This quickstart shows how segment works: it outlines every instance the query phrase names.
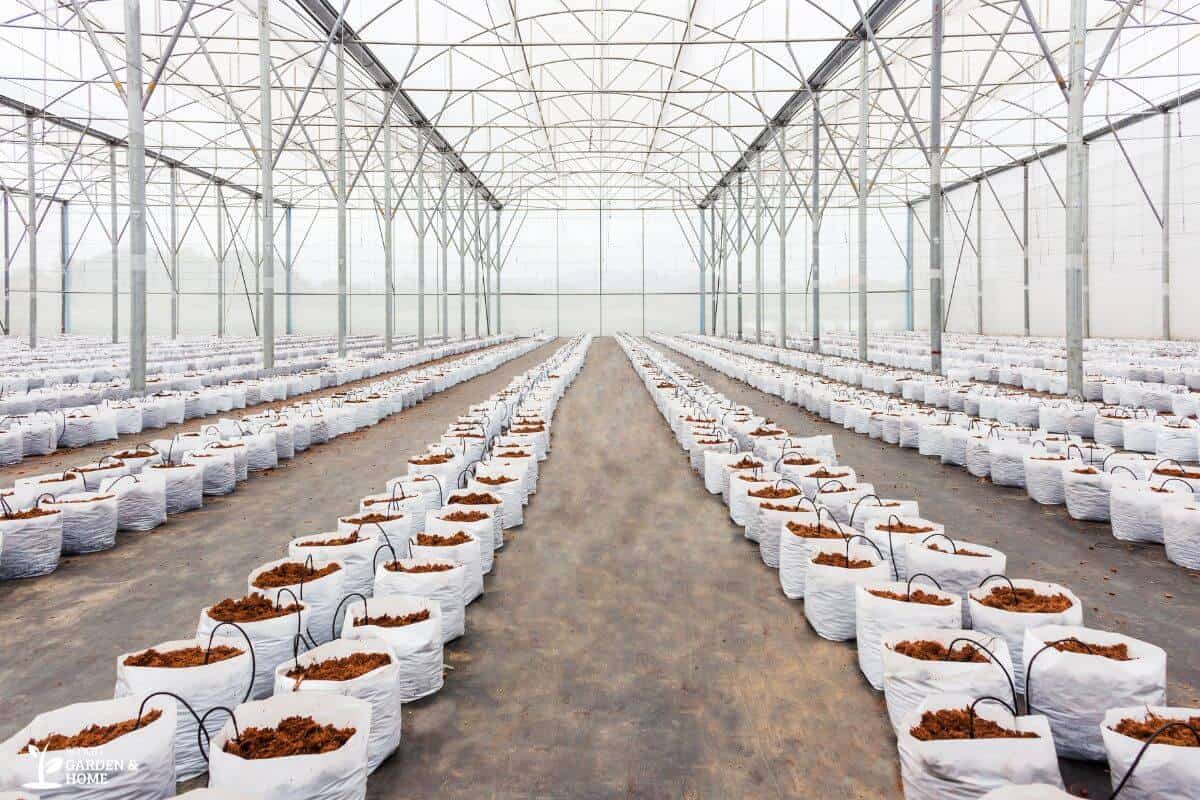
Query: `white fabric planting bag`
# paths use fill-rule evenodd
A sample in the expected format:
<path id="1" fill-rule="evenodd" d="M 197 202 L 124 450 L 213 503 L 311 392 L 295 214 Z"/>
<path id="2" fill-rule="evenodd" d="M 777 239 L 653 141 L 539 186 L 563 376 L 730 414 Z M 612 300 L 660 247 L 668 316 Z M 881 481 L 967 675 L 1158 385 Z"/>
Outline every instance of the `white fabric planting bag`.
<path id="1" fill-rule="evenodd" d="M 441 559 L 400 559 L 398 563 L 407 568 L 425 565 L 450 565 L 450 569 L 427 572 L 408 572 L 390 569 L 389 565 L 398 562 L 385 562 L 380 564 L 376 572 L 374 592 L 376 598 L 391 595 L 405 595 L 429 598 L 438 602 L 441 607 L 443 641 L 447 642 L 465 634 L 465 616 L 464 585 L 467 567 L 458 563 Z"/>
<path id="2" fill-rule="evenodd" d="M 259 698 L 269 696 L 273 689 L 274 667 L 292 657 L 298 636 L 308 627 L 310 613 L 308 603 L 300 601 L 298 610 L 279 616 L 253 621 L 239 621 L 235 623 L 242 628 L 250 639 L 255 658 L 255 673 L 252 697 Z M 210 615 L 211 606 L 201 610 L 196 637 L 206 639 L 219 625 L 223 631 L 229 628 Z M 276 604 L 285 607 L 297 604 L 285 594 Z"/>
<path id="3" fill-rule="evenodd" d="M 1098 761 L 1106 757 L 1101 729 L 1106 710 L 1114 706 L 1140 706 L 1163 705 L 1166 701 L 1166 654 L 1161 648 L 1124 635 L 1077 626 L 1049 625 L 1025 630 L 1023 649 L 1026 661 L 1025 680 L 1028 707 L 1048 717 L 1059 755 L 1069 758 Z M 1094 654 L 1063 652 L 1046 645 L 1069 637 L 1089 645 L 1126 645 L 1131 660 L 1121 661 Z"/>
<path id="4" fill-rule="evenodd" d="M 1195 748 L 1156 743 L 1150 745 L 1120 794 L 1121 800 L 1194 800 L 1200 781 L 1200 761 Z M 1110 708 L 1105 714 L 1100 729 L 1115 790 L 1145 745 L 1141 740 L 1117 732 L 1113 729 L 1125 718 L 1145 722 L 1151 713 L 1163 719 L 1186 720 L 1200 715 L 1200 709 L 1194 708 L 1140 705 L 1135 707 Z"/>
<path id="5" fill-rule="evenodd" d="M 502 521 L 502 498 L 492 493 L 470 492 L 458 491 L 450 494 L 443 510 L 448 511 L 460 510 L 465 511 L 482 511 L 490 514 L 493 524 L 493 551 L 500 551 L 504 545 L 504 539 Z M 469 499 L 473 502 L 464 502 Z"/>
<path id="6" fill-rule="evenodd" d="M 915 516 L 888 515 L 887 517 L 876 517 L 864 528 L 863 535 L 877 546 L 892 567 L 893 577 L 897 580 L 907 580 L 910 574 L 907 561 L 909 543 L 919 543 L 932 537 L 940 538 L 945 535 L 945 529 L 943 525 Z"/>
<path id="7" fill-rule="evenodd" d="M 5 430 L 0 430 L 0 466 L 6 466 L 19 463 L 23 457 L 23 437 L 19 425 Z"/>
<path id="8" fill-rule="evenodd" d="M 370 704 L 372 712 L 368 742 L 367 774 L 373 773 L 378 767 L 400 744 L 402 730 L 399 668 L 388 644 L 380 639 L 342 639 L 327 642 L 275 667 L 275 696 L 291 693 L 326 693 L 356 698 Z M 355 678 L 341 681 L 308 679 L 298 680 L 286 674 L 296 666 L 305 667 L 331 659 L 344 658 L 357 653 L 386 654 L 392 659 L 389 663 Z"/>
<path id="9" fill-rule="evenodd" d="M 963 619 L 964 628 L 970 626 L 970 610 L 967 595 L 989 576 L 1004 574 L 1007 566 L 1005 554 L 998 550 L 957 539 L 948 539 L 931 534 L 921 537 L 912 537 L 906 549 L 905 559 L 908 575 L 923 573 L 930 576 L 946 591 L 957 593 L 964 598 Z M 965 555 L 966 551 L 978 555 Z"/>
<path id="10" fill-rule="evenodd" d="M 0 519 L 0 580 L 7 580 L 39 576 L 52 572 L 57 568 L 62 550 L 63 513 L 56 509 L 41 509 L 14 512 L 11 516 L 6 508 Z"/>
<path id="11" fill-rule="evenodd" d="M 29 753 L 17 755 L 31 739 L 41 739 L 55 733 L 74 734 L 94 724 L 107 725 L 138 718 L 143 698 L 132 697 L 73 704 L 37 715 L 30 723 L 0 745 L 0 789 L 19 789 L 25 785 L 45 783 L 36 790 L 39 800 L 158 800 L 175 796 L 174 730 L 175 726 L 175 703 L 168 698 L 156 697 L 146 703 L 146 711 L 160 710 L 160 717 L 99 747 L 63 749 L 42 754 Z"/>
<path id="12" fill-rule="evenodd" d="M 199 715 L 218 705 L 232 709 L 247 698 L 253 680 L 252 659 L 247 643 L 231 625 L 221 628 L 227 636 L 212 637 L 212 647 L 225 646 L 237 649 L 239 653 L 226 659 L 189 667 L 146 667 L 125 665 L 126 658 L 141 654 L 144 650 L 121 654 L 117 660 L 117 675 L 114 696 L 141 698 L 155 692 L 166 691 L 181 696 Z M 176 702 L 175 759 L 175 780 L 185 781 L 206 771 L 207 763 L 199 748 L 197 718 Z M 152 646 L 160 653 L 195 647 L 208 651 L 210 636 L 191 639 L 166 641 Z M 220 721 L 214 714 L 206 722 L 205 727 L 210 737 L 220 729 Z"/>
<path id="13" fill-rule="evenodd" d="M 1013 717 L 1008 710 L 992 701 L 975 705 L 975 715 L 1011 730 L 1036 733 L 1038 738 L 1002 738 L 920 741 L 910 733 L 910 729 L 920 724 L 922 712 L 966 708 L 976 699 L 972 695 L 938 694 L 928 698 L 903 721 L 897 735 L 905 800 L 966 800 L 1013 783 L 1044 783 L 1061 788 L 1062 782 L 1049 724 L 1042 716 Z"/>
<path id="14" fill-rule="evenodd" d="M 880 651 L 883 671 L 883 687 L 890 721 L 898 736 L 904 720 L 928 696 L 939 693 L 960 693 L 971 697 L 992 696 L 1003 698 L 1012 698 L 1013 686 L 1010 682 L 1012 664 L 1007 645 L 1002 638 L 960 628 L 906 627 L 882 634 Z M 924 660 L 905 655 L 895 650 L 898 643 L 932 641 L 956 652 L 967 646 L 976 645 L 990 651 L 996 662 L 984 653 L 986 662 Z"/>
<path id="15" fill-rule="evenodd" d="M 334 614 L 344 595 L 345 572 L 339 562 L 328 562 L 318 566 L 313 555 L 312 569 L 319 570 L 337 563 L 338 569 L 317 578 L 283 586 L 257 586 L 256 582 L 261 574 L 285 564 L 307 565 L 306 557 L 296 560 L 289 557 L 268 562 L 251 571 L 247 581 L 247 591 L 279 599 L 283 597 L 290 599 L 292 595 L 305 603 L 308 613 L 306 632 L 311 640 L 317 643 L 327 641 L 336 629 L 334 625 Z"/>
<path id="16" fill-rule="evenodd" d="M 67 554 L 79 554 L 101 551 L 115 546 L 118 526 L 118 495 L 111 493 L 85 492 L 64 495 L 46 505 L 62 512 L 62 553 Z"/>
<path id="17" fill-rule="evenodd" d="M 1057 584 L 1025 579 L 1012 579 L 1011 584 L 1017 589 L 1030 589 L 1042 595 L 1064 594 L 1071 603 L 1064 611 L 1052 613 L 1012 611 L 983 605 L 979 599 L 988 596 L 995 587 L 1009 589 L 1008 582 L 998 580 L 971 590 L 968 594 L 972 627 L 979 632 L 1002 637 L 1008 645 L 1014 668 L 1014 678 L 1019 692 L 1024 693 L 1024 642 L 1026 629 L 1050 625 L 1082 625 L 1082 606 L 1078 598 L 1068 589 Z"/>
<path id="18" fill-rule="evenodd" d="M 1168 504 L 1187 503 L 1194 499 L 1192 492 L 1180 482 L 1167 481 L 1156 487 L 1147 482 L 1119 479 L 1113 481 L 1110 497 L 1110 508 L 1112 535 L 1119 541 L 1163 543 L 1163 510 Z"/>
<path id="19" fill-rule="evenodd" d="M 126 531 L 149 531 L 165 523 L 167 516 L 167 501 L 163 477 L 157 474 L 161 470 L 153 469 L 136 476 L 128 475 L 107 480 L 101 484 L 100 491 L 106 494 L 116 494 L 118 499 L 118 529 Z"/>
<path id="20" fill-rule="evenodd" d="M 412 537 L 409 542 L 409 552 L 413 559 L 447 560 L 464 565 L 463 597 L 464 603 L 468 604 L 483 594 L 484 590 L 480 544 L 478 539 L 466 534 L 470 541 L 455 545 L 423 545 L 418 542 L 418 537 Z M 425 534 L 446 541 L 455 535 Z"/>
<path id="21" fill-rule="evenodd" d="M 141 478 L 158 483 L 161 487 L 164 497 L 165 514 L 175 514 L 203 507 L 204 470 L 197 465 L 187 464 L 178 466 L 160 465 L 152 466 L 143 471 Z"/>
<path id="22" fill-rule="evenodd" d="M 311 555 L 315 566 L 322 567 L 330 563 L 341 564 L 343 575 L 342 590 L 343 596 L 356 592 L 370 597 L 373 591 L 374 577 L 373 559 L 381 542 L 374 525 L 364 525 L 349 532 L 328 532 L 302 536 L 291 540 L 288 547 L 289 560 L 303 562 Z M 337 543 L 352 538 L 357 540 Z"/>
<path id="23" fill-rule="evenodd" d="M 1063 470 L 1069 466 L 1082 466 L 1081 462 L 1072 462 L 1062 455 L 1038 453 L 1025 456 L 1024 465 L 1027 495 L 1036 502 L 1043 505 L 1061 505 L 1065 503 Z"/>
<path id="24" fill-rule="evenodd" d="M 848 548 L 843 545 L 826 543 L 814 553 L 808 564 L 804 592 L 804 607 L 805 617 L 818 635 L 832 641 L 852 641 L 856 634 L 856 592 L 859 585 L 887 581 L 890 577 L 890 567 L 872 548 L 864 546 L 852 546 Z M 872 565 L 865 568 L 845 568 L 818 564 L 815 559 L 822 553 L 845 556 L 848 551 L 851 561 L 869 561 Z"/>
<path id="25" fill-rule="evenodd" d="M 399 672 L 398 680 L 401 702 L 411 702 L 439 691 L 444 683 L 443 643 L 441 607 L 438 602 L 427 598 L 401 595 L 372 598 L 364 612 L 353 606 L 345 616 L 342 631 L 343 639 L 377 639 L 386 642 L 394 654 Z M 374 624 L 384 617 L 400 618 L 420 612 L 428 612 L 428 619 L 403 625 Z"/>
<path id="26" fill-rule="evenodd" d="M 942 591 L 931 586 L 901 581 L 885 581 L 858 585 L 855 592 L 856 647 L 860 669 L 873 688 L 880 691 L 883 687 L 882 636 L 887 633 L 913 626 L 955 628 L 961 623 L 961 598 L 955 594 Z M 945 604 L 941 605 L 902 599 L 898 600 L 876 595 L 876 591 L 889 592 L 909 599 L 918 591 Z"/>
<path id="27" fill-rule="evenodd" d="M 235 708 L 234 720 L 227 721 L 212 742 L 209 767 L 209 788 L 243 791 L 263 800 L 363 800 L 366 795 L 368 748 L 372 711 L 370 703 L 352 697 L 302 692 L 277 695 L 269 699 L 245 703 Z M 224 745 L 237 735 L 237 731 L 252 727 L 276 727 L 281 720 L 294 716 L 311 716 L 317 723 L 354 728 L 355 734 L 338 749 L 327 753 L 264 759 L 246 759 L 224 752 Z"/>
<path id="28" fill-rule="evenodd" d="M 1169 561 L 1192 570 L 1200 570 L 1200 508 L 1194 503 L 1167 504 L 1162 510 L 1163 536 L 1166 557 Z"/>
<path id="29" fill-rule="evenodd" d="M 191 451 L 184 458 L 183 465 L 196 465 L 202 469 L 202 494 L 210 496 L 219 496 L 232 493 L 236 487 L 237 480 L 234 454 L 230 452 L 206 448 Z"/>
<path id="30" fill-rule="evenodd" d="M 840 533 L 837 524 L 822 523 L 819 529 L 824 538 L 799 535 L 789 528 L 787 523 L 783 523 L 780 530 L 779 577 L 782 592 L 790 599 L 800 599 L 805 596 L 807 575 L 810 561 L 819 549 L 834 542 L 841 542 L 845 534 Z"/>
<path id="31" fill-rule="evenodd" d="M 451 536 L 460 531 L 470 535 L 479 543 L 482 573 L 486 575 L 491 572 L 494 562 L 494 550 L 493 546 L 494 524 L 491 512 L 478 511 L 486 517 L 476 521 L 456 521 L 445 518 L 464 509 L 441 509 L 426 513 L 424 530 L 428 533 L 446 536 Z"/>
<path id="32" fill-rule="evenodd" d="M 67 494 L 85 491 L 83 482 L 78 473 L 67 471 L 67 472 L 33 476 L 15 480 L 13 488 L 13 503 L 17 508 L 31 508 L 44 494 L 56 498 Z"/>
<path id="33" fill-rule="evenodd" d="M 1104 522 L 1110 520 L 1110 495 L 1112 480 L 1110 475 L 1093 467 L 1084 467 L 1077 464 L 1067 464 L 1063 468 L 1064 499 L 1068 513 L 1073 519 Z"/>

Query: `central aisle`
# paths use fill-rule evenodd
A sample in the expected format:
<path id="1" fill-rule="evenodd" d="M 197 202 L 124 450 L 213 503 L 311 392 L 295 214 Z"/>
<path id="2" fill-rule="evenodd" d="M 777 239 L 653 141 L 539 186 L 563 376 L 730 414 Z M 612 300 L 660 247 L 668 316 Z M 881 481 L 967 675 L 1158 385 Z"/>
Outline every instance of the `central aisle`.
<path id="1" fill-rule="evenodd" d="M 782 597 L 775 572 L 762 565 L 757 550 L 730 521 L 720 499 L 707 494 L 615 340 L 597 338 L 581 374 L 562 400 L 553 424 L 553 448 L 522 527 L 512 532 L 484 596 L 468 610 L 468 634 L 446 650 L 450 671 L 444 692 L 406 712 L 401 751 L 371 779 L 369 797 L 556 798 L 645 797 L 659 798 L 900 797 L 897 762 L 882 700 L 871 692 L 859 675 L 853 648 L 821 641 L 807 628 L 801 606 Z"/>

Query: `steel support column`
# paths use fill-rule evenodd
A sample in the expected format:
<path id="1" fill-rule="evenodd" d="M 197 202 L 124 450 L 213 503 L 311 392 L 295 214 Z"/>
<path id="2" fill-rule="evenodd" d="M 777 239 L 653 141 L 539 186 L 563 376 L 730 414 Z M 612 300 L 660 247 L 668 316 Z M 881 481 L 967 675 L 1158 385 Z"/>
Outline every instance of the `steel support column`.
<path id="1" fill-rule="evenodd" d="M 258 0 L 259 34 L 259 96 L 260 118 L 260 182 L 262 221 L 261 263 L 262 267 L 261 329 L 264 369 L 273 369 L 275 364 L 275 347 L 274 236 L 273 123 L 271 84 L 271 53 L 270 10 L 271 0 Z"/>
<path id="2" fill-rule="evenodd" d="M 779 246 L 779 338 L 777 345 L 786 349 L 788 345 L 787 333 L 788 329 L 788 288 L 786 264 L 787 219 L 786 208 L 788 170 L 786 162 L 787 130 L 786 126 L 780 126 L 777 133 L 780 138 L 780 163 L 778 180 L 779 186 L 778 211 Z"/>
<path id="3" fill-rule="evenodd" d="M 1171 116 L 1169 111 L 1163 113 L 1162 204 L 1161 247 L 1161 273 L 1160 277 L 1162 338 L 1168 340 L 1172 338 L 1170 294 L 1171 244 L 1171 191 L 1170 186 L 1171 164 Z"/>
<path id="4" fill-rule="evenodd" d="M 69 202 L 62 202 L 60 208 L 60 334 L 67 334 L 70 330 L 70 269 Z"/>
<path id="5" fill-rule="evenodd" d="M 458 179 L 458 203 L 460 214 L 460 220 L 458 225 L 459 243 L 458 249 L 459 253 L 459 302 L 460 324 L 460 339 L 465 341 L 467 337 L 466 326 L 467 315 L 466 310 L 466 226 L 465 177 L 459 172 Z"/>
<path id="6" fill-rule="evenodd" d="M 710 249 L 708 258 L 709 280 L 709 331 L 712 335 L 716 336 L 718 301 L 717 286 L 718 234 L 716 219 L 716 205 L 715 201 L 709 207 Z"/>
<path id="7" fill-rule="evenodd" d="M 1030 224 L 1029 183 L 1029 165 L 1027 161 L 1022 165 L 1023 188 L 1022 217 L 1023 302 L 1023 326 L 1024 336 L 1029 337 L 1031 333 L 1030 304 Z"/>
<path id="8" fill-rule="evenodd" d="M 736 270 L 737 276 L 737 297 L 736 330 L 738 340 L 742 340 L 744 336 L 743 317 L 743 268 L 744 236 L 743 173 L 739 172 L 737 176 L 736 212 L 737 248 Z"/>
<path id="9" fill-rule="evenodd" d="M 135 394 L 144 393 L 147 361 L 146 245 L 145 160 L 144 118 L 142 107 L 143 89 L 141 31 L 141 0 L 125 0 L 126 92 L 128 123 L 128 161 L 130 261 L 130 389 Z"/>
<path id="10" fill-rule="evenodd" d="M 983 235 L 983 205 L 984 199 L 982 191 L 982 181 L 976 181 L 976 188 L 976 321 L 976 335 L 982 335 L 984 330 L 983 313 L 984 294 L 983 289 L 983 259 L 984 251 L 982 239 Z"/>
<path id="11" fill-rule="evenodd" d="M 110 231 L 111 293 L 111 309 L 110 313 L 111 331 L 111 340 L 114 345 L 119 342 L 119 244 L 120 236 L 117 191 L 116 144 L 109 144 Z"/>
<path id="12" fill-rule="evenodd" d="M 480 267 L 482 259 L 483 250 L 481 238 L 481 221 L 479 197 L 478 192 L 473 192 L 474 218 L 474 225 L 473 238 L 475 255 L 474 260 L 474 336 L 477 340 L 480 336 Z"/>
<path id="13" fill-rule="evenodd" d="M 763 331 L 763 297 L 762 293 L 763 273 L 763 246 L 765 238 L 763 227 L 763 215 L 765 200 L 763 189 L 764 174 L 763 165 L 763 152 L 761 149 L 755 157 L 756 182 L 754 234 L 755 244 L 754 286 L 755 304 L 755 342 L 761 344 Z"/>
<path id="14" fill-rule="evenodd" d="M 337 300 L 338 318 L 337 333 L 338 357 L 345 358 L 347 351 L 348 301 L 347 293 L 348 285 L 348 270 L 347 248 L 348 242 L 347 219 L 347 188 L 346 159 L 347 139 L 345 127 L 346 120 L 345 85 L 345 50 L 344 39 L 340 31 L 337 35 L 335 111 L 336 115 L 337 157 L 336 161 L 337 183 L 337 270 L 338 292 Z"/>
<path id="15" fill-rule="evenodd" d="M 914 222 L 914 208 L 910 202 L 906 207 L 905 271 L 905 307 L 906 331 L 914 331 L 913 276 L 913 244 Z"/>
<path id="16" fill-rule="evenodd" d="M 707 335 L 705 310 L 706 304 L 705 288 L 706 244 L 707 237 L 705 213 L 703 208 L 698 208 L 699 222 L 699 252 L 698 267 L 699 289 L 699 312 L 698 329 L 700 335 Z"/>
<path id="17" fill-rule="evenodd" d="M 930 287 L 930 307 L 929 324 L 931 371 L 940 375 L 942 371 L 943 286 L 943 245 L 942 142 L 942 61 L 943 39 L 943 0 L 932 0 L 930 74 L 929 211 L 930 257 L 929 275 Z"/>
<path id="18" fill-rule="evenodd" d="M 9 213 L 10 195 L 6 188 L 3 192 L 3 309 L 4 316 L 3 323 L 3 333 L 10 336 L 12 332 L 11 323 L 11 262 Z"/>
<path id="19" fill-rule="evenodd" d="M 728 226 L 727 222 L 729 192 L 727 188 L 721 195 L 721 279 L 720 283 L 722 314 L 722 331 L 725 338 L 729 338 L 729 313 L 728 302 L 729 298 L 728 283 Z M 643 258 L 643 282 L 644 280 L 644 256 Z M 644 211 L 643 213 L 643 228 L 644 226 Z M 643 291 L 643 305 L 644 303 L 644 289 Z"/>
<path id="20" fill-rule="evenodd" d="M 502 306 L 501 283 L 502 259 L 501 212 L 501 208 L 495 208 L 495 261 L 494 265 L 495 277 L 495 300 L 496 322 L 496 334 L 502 334 Z"/>
<path id="21" fill-rule="evenodd" d="M 38 219 L 34 130 L 34 119 L 32 115 L 26 115 L 27 158 L 27 207 L 26 234 L 29 272 L 28 281 L 29 298 L 28 305 L 29 347 L 34 350 L 37 346 L 37 302 L 38 286 L 37 259 L 37 239 Z"/>
<path id="22" fill-rule="evenodd" d="M 1090 157 L 1090 146 L 1085 138 L 1084 145 L 1084 151 L 1082 180 L 1083 226 L 1082 246 L 1083 262 L 1082 273 L 1083 335 L 1084 339 L 1090 338 L 1091 307 L 1090 300 Z"/>
<path id="23" fill-rule="evenodd" d="M 868 266 L 867 219 L 868 205 L 869 124 L 868 41 L 864 39 L 861 46 L 859 80 L 858 151 L 857 199 L 858 315 L 858 359 L 867 362 L 869 355 L 868 329 L 869 323 L 867 301 Z"/>
<path id="24" fill-rule="evenodd" d="M 447 172 L 447 160 L 443 155 L 440 159 L 441 179 L 440 226 L 441 230 L 441 264 L 442 268 L 441 287 L 441 316 L 442 320 L 441 333 L 443 344 L 449 342 L 448 291 L 449 247 L 450 247 L 448 220 L 449 179 Z"/>
<path id="25" fill-rule="evenodd" d="M 395 332 L 395 293 L 394 270 L 394 218 L 392 132 L 390 121 L 390 114 L 384 114 L 382 125 L 384 173 L 383 204 L 383 246 L 385 281 L 384 351 L 392 352 Z M 383 95 L 385 106 L 387 101 L 386 91 Z"/>
<path id="26" fill-rule="evenodd" d="M 820 236 L 824 210 L 821 201 L 820 95 L 812 94 L 812 170 L 810 208 L 812 233 L 811 240 L 811 269 L 812 319 L 811 324 L 812 352 L 821 353 L 821 332 L 822 328 L 820 286 Z"/>
<path id="27" fill-rule="evenodd" d="M 226 330 L 226 289 L 225 285 L 226 273 L 225 259 L 227 250 L 224 240 L 224 230 L 226 211 L 223 194 L 223 188 L 221 184 L 217 184 L 217 229 L 216 233 L 217 249 L 217 297 L 218 309 L 217 334 L 218 338 L 224 337 Z"/>
<path id="28" fill-rule="evenodd" d="M 1070 14 L 1066 186 L 1066 332 L 1068 393 L 1072 398 L 1083 399 L 1083 296 L 1082 292 L 1084 215 L 1083 176 L 1085 155 L 1083 134 L 1086 64 L 1087 0 L 1071 0 Z"/>
<path id="29" fill-rule="evenodd" d="M 423 347 L 425 343 L 425 235 L 426 231 L 425 208 L 425 199 L 426 187 L 424 169 L 424 157 L 425 143 L 423 138 L 417 147 L 417 161 L 415 166 L 418 201 L 417 220 L 417 282 L 418 298 L 417 321 L 417 347 Z"/>
<path id="30" fill-rule="evenodd" d="M 294 281 L 293 268 L 294 264 L 293 257 L 293 207 L 289 205 L 285 209 L 285 294 L 285 331 L 288 336 L 294 334 L 294 316 L 293 299 Z"/>
<path id="31" fill-rule="evenodd" d="M 169 256 L 171 293 L 170 300 L 170 332 L 173 340 L 178 338 L 179 328 L 179 273 L 178 262 L 179 246 L 178 242 L 177 185 L 176 168 L 172 166 L 168 168 L 169 184 L 168 217 L 169 223 L 168 240 Z"/>

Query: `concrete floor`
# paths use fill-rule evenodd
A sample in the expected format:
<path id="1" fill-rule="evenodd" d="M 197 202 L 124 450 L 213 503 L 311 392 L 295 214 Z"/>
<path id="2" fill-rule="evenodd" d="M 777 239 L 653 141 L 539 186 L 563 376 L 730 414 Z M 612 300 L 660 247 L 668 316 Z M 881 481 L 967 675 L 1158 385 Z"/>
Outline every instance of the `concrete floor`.
<path id="1" fill-rule="evenodd" d="M 402 748 L 370 781 L 369 797 L 520 798 L 816 798 L 899 797 L 898 768 L 882 701 L 861 683 L 853 649 L 821 640 L 807 628 L 800 605 L 788 602 L 718 498 L 707 494 L 623 353 L 610 337 L 594 341 L 584 369 L 559 406 L 553 429 L 553 449 L 525 518 L 488 579 L 488 593 L 468 610 L 468 634 L 450 647 L 447 688 L 406 713 Z"/>
<path id="2" fill-rule="evenodd" d="M 900 797 L 897 759 L 882 700 L 860 677 L 853 646 L 822 641 L 806 626 L 801 604 L 789 601 L 718 499 L 706 493 L 616 342 L 597 338 L 581 375 L 558 407 L 552 450 L 522 527 L 511 532 L 482 597 L 468 609 L 468 633 L 446 649 L 450 670 L 442 693 L 406 707 L 402 747 L 370 780 L 369 798 L 583 798 Z M 364 432 L 334 441 L 149 534 L 123 534 L 115 551 L 69 559 L 55 575 L 0 586 L 0 738 L 8 735 L 39 710 L 111 695 L 114 659 L 122 651 L 192 632 L 201 605 L 240 590 L 253 565 L 278 556 L 291 536 L 321 529 L 400 469 L 403 460 L 466 407 L 549 354 L 552 344 Z M 1155 641 L 1169 650 L 1172 701 L 1192 702 L 1197 693 L 1200 582 L 1150 549 L 1115 545 L 1105 528 L 1064 522 L 1065 516 L 924 458 L 841 430 L 693 363 L 694 373 L 798 432 L 833 432 L 843 457 L 889 493 L 920 498 L 927 514 L 958 525 L 960 536 L 1005 548 L 1015 573 L 1067 582 L 1093 607 L 1086 621 Z M 1100 771 L 1090 767 L 1068 777 L 1100 797 Z M 1017 553 L 1036 553 L 1026 568 Z"/>
<path id="3" fill-rule="evenodd" d="M 939 460 L 859 435 L 737 381 L 671 350 L 670 357 L 713 387 L 799 435 L 832 434 L 841 462 L 850 465 L 883 496 L 918 499 L 924 517 L 946 524 L 948 531 L 956 537 L 1001 549 L 1008 555 L 1008 575 L 1056 582 L 1071 588 L 1084 603 L 1084 624 L 1098 629 L 1111 630 L 1151 642 L 1168 652 L 1168 702 L 1173 705 L 1200 706 L 1200 574 L 1167 562 L 1161 545 L 1133 545 L 1114 539 L 1109 524 L 1073 521 L 1062 506 L 1043 507 L 1030 500 L 1024 490 L 999 486 L 975 478 L 962 468 L 941 465 Z M 1091 797 L 1106 796 L 1111 790 L 1107 771 L 1100 766 L 1063 761 L 1063 772 L 1069 786 L 1088 790 Z"/>

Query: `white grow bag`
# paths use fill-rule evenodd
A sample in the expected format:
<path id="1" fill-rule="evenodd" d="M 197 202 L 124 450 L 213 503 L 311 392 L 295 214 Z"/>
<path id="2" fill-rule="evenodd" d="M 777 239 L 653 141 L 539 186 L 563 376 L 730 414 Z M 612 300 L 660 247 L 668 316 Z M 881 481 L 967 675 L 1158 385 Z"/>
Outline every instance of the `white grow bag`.
<path id="1" fill-rule="evenodd" d="M 388 569 L 388 561 L 381 562 L 376 572 L 374 592 L 376 598 L 391 595 L 408 595 L 428 598 L 437 601 L 441 607 L 443 641 L 447 642 L 465 634 L 465 616 L 464 585 L 466 570 L 465 565 L 441 559 L 398 559 L 405 566 L 424 564 L 451 564 L 453 569 L 433 572 L 413 573 Z"/>
<path id="2" fill-rule="evenodd" d="M 255 669 L 254 686 L 251 697 L 260 698 L 270 695 L 273 688 L 275 666 L 292 656 L 298 635 L 306 629 L 310 614 L 309 606 L 301 600 L 298 610 L 276 617 L 255 621 L 240 621 L 235 623 L 244 630 L 251 641 L 255 657 Z M 210 616 L 210 606 L 201 610 L 196 637 L 206 639 L 219 627 L 223 631 L 228 630 L 230 626 Z M 289 606 L 295 603 L 286 594 L 277 605 Z"/>
<path id="3" fill-rule="evenodd" d="M 1024 653 L 1025 630 L 1046 625 L 1082 625 L 1082 606 L 1080 600 L 1068 589 L 1057 584 L 1025 579 L 1012 579 L 1011 583 L 1018 589 L 1031 589 L 1040 594 L 1064 594 L 1072 604 L 1062 612 L 1052 613 L 1034 613 L 1010 611 L 983 605 L 978 599 L 987 596 L 995 587 L 1008 588 L 1008 581 L 997 580 L 969 591 L 968 598 L 972 627 L 977 631 L 1002 637 L 1008 645 L 1012 657 L 1015 680 L 1018 692 L 1024 693 L 1025 660 Z"/>
<path id="4" fill-rule="evenodd" d="M 373 598 L 366 605 L 364 616 L 361 600 L 351 601 L 343 622 L 342 635 L 343 639 L 377 639 L 386 642 L 394 654 L 399 672 L 398 679 L 401 702 L 411 702 L 439 691 L 444 683 L 443 639 L 441 607 L 437 601 L 428 598 L 402 595 L 392 595 Z M 371 625 L 371 620 L 383 616 L 402 617 L 421 611 L 429 612 L 429 619 L 400 626 Z"/>
<path id="5" fill-rule="evenodd" d="M 263 800 L 363 800 L 366 795 L 367 765 L 372 709 L 368 702 L 350 697 L 302 692 L 277 695 L 267 700 L 249 702 L 236 707 L 233 720 L 228 720 L 211 743 L 209 788 L 243 791 Z M 236 730 L 252 727 L 275 727 L 281 720 L 294 716 L 310 716 L 319 723 L 354 728 L 355 734 L 334 752 L 267 759 L 246 759 L 224 752 L 224 745 L 236 736 Z"/>
<path id="6" fill-rule="evenodd" d="M 860 669 L 872 687 L 878 690 L 883 688 L 882 638 L 884 634 L 916 625 L 930 627 L 957 628 L 961 619 L 961 599 L 958 595 L 940 590 L 924 583 L 883 581 L 878 583 L 860 584 L 856 590 L 856 647 Z M 926 604 L 882 597 L 872 594 L 872 590 L 889 592 L 910 598 L 910 592 L 920 591 L 944 601 L 945 605 Z"/>
<path id="7" fill-rule="evenodd" d="M 814 553 L 808 564 L 804 592 L 805 617 L 818 635 L 832 641 L 849 641 L 856 637 L 856 589 L 862 585 L 883 582 L 890 578 L 890 566 L 870 547 L 852 544 L 848 549 L 851 561 L 865 560 L 873 565 L 865 568 L 843 568 L 819 564 L 814 561 L 820 553 L 847 554 L 845 545 L 827 544 Z"/>
<path id="8" fill-rule="evenodd" d="M 1200 781 L 1200 759 L 1195 748 L 1155 743 L 1150 745 L 1120 794 L 1121 800 L 1194 800 Z M 1145 743 L 1139 740 L 1116 732 L 1113 728 L 1125 718 L 1145 721 L 1150 713 L 1166 719 L 1185 720 L 1200 715 L 1200 709 L 1194 708 L 1140 705 L 1135 707 L 1112 708 L 1107 711 L 1100 727 L 1114 789 L 1128 772 Z"/>

